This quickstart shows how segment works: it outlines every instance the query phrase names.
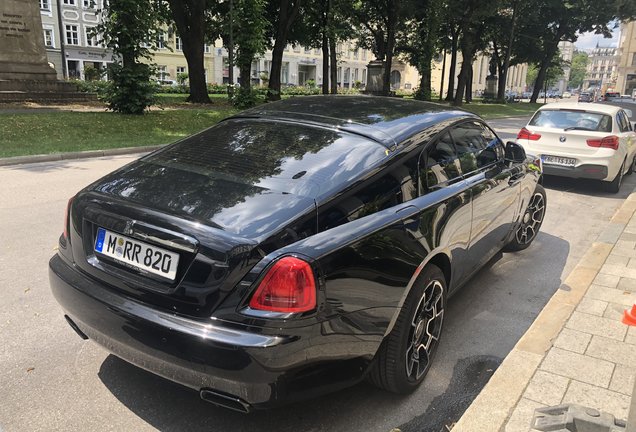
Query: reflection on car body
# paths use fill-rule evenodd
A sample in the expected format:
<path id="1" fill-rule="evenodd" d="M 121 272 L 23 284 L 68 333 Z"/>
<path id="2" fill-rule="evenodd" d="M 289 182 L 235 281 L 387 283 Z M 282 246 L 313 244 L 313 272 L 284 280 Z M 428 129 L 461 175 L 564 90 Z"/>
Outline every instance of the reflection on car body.
<path id="1" fill-rule="evenodd" d="M 383 389 L 403 393 L 419 386 L 432 362 L 440 338 L 447 299 L 499 250 L 523 250 L 536 238 L 545 210 L 545 197 L 533 159 L 514 143 L 503 144 L 492 130 L 476 115 L 435 104 L 389 98 L 359 97 L 304 97 L 260 106 L 227 119 L 209 129 L 146 156 L 102 178 L 77 194 L 70 202 L 58 253 L 50 261 L 50 285 L 70 324 L 83 337 L 94 340 L 123 359 L 200 392 L 202 399 L 242 412 L 279 405 L 350 385 L 366 377 Z M 141 259 L 133 266 L 111 250 L 107 256 L 96 244 L 98 233 L 108 231 L 113 238 L 179 255 L 173 280 L 146 268 Z"/>

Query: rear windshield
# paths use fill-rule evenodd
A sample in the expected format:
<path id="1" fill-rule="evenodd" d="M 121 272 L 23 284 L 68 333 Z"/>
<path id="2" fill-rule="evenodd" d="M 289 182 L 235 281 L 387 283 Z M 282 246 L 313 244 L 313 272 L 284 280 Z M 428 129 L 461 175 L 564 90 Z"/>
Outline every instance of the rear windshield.
<path id="1" fill-rule="evenodd" d="M 534 126 L 554 128 L 568 130 L 584 130 L 604 132 L 612 132 L 612 120 L 610 116 L 606 114 L 592 112 L 588 112 L 583 110 L 554 110 L 546 109 L 537 112 L 528 125 Z"/>
<path id="2" fill-rule="evenodd" d="M 349 182 L 386 157 L 384 146 L 356 135 L 331 129 L 297 124 L 249 119 L 235 119 L 225 121 L 214 127 L 183 140 L 145 158 L 145 162 L 198 173 L 214 179 L 256 186 L 287 193 L 313 197 L 342 183 Z"/>

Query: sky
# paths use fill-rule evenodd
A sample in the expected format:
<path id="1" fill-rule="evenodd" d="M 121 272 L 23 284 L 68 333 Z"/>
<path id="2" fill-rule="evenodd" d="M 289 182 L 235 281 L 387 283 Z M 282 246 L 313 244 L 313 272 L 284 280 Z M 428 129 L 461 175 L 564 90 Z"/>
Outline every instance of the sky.
<path id="1" fill-rule="evenodd" d="M 613 38 L 605 38 L 601 35 L 591 32 L 580 34 L 578 39 L 575 43 L 576 48 L 582 50 L 595 48 L 597 43 L 601 46 L 607 47 L 609 46 L 613 47 L 617 47 L 618 43 L 619 29 L 618 27 L 613 30 Z"/>

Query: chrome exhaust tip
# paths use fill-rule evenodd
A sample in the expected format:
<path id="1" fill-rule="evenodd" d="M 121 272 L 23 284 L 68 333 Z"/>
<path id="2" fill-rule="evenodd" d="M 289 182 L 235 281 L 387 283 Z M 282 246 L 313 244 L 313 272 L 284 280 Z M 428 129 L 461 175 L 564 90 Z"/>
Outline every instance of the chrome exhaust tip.
<path id="1" fill-rule="evenodd" d="M 200 397 L 204 400 L 218 406 L 246 414 L 250 412 L 251 408 L 249 404 L 238 397 L 226 394 L 210 389 L 200 389 Z"/>

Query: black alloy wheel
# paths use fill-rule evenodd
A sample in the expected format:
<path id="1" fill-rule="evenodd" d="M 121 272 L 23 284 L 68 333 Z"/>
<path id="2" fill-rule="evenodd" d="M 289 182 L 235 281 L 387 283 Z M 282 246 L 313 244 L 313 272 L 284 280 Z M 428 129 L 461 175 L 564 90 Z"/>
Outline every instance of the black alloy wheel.
<path id="1" fill-rule="evenodd" d="M 545 214 L 547 200 L 544 188 L 538 184 L 523 215 L 513 238 L 503 250 L 509 252 L 524 250 L 530 245 L 536 237 L 542 224 Z"/>
<path id="2" fill-rule="evenodd" d="M 444 305 L 444 288 L 439 280 L 432 280 L 426 287 L 413 316 L 409 338 L 410 342 L 406 352 L 406 373 L 409 380 L 413 382 L 418 382 L 430 368 L 432 356 L 436 349 L 440 338 L 443 323 Z"/>
<path id="3" fill-rule="evenodd" d="M 431 366 L 435 354 L 439 345 L 443 324 L 447 290 L 446 279 L 440 268 L 432 264 L 428 264 L 422 271 L 418 279 L 409 293 L 402 307 L 392 330 L 382 343 L 375 357 L 367 378 L 375 385 L 386 390 L 397 393 L 409 393 L 415 390 L 424 379 Z"/>
<path id="4" fill-rule="evenodd" d="M 607 191 L 611 193 L 618 193 L 622 184 L 622 182 L 624 174 L 625 162 L 624 160 L 615 178 L 610 182 L 605 182 L 604 184 L 606 188 Z"/>

